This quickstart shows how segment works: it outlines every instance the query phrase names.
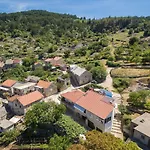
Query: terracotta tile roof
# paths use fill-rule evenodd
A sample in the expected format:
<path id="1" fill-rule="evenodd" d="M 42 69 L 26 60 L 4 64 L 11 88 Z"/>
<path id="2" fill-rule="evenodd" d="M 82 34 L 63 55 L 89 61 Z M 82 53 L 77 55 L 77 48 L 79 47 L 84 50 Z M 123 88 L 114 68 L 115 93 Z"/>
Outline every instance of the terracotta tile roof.
<path id="1" fill-rule="evenodd" d="M 98 116 L 103 119 L 104 119 L 113 111 L 114 107 L 113 105 L 103 101 L 102 100 L 104 96 L 105 95 L 101 95 L 91 90 L 91 91 L 86 92 L 86 94 L 79 99 L 76 103 L 77 104 L 82 107 L 89 111 L 97 116 Z"/>
<path id="2" fill-rule="evenodd" d="M 52 58 L 48 58 L 44 61 L 46 62 L 50 62 L 54 59 Z"/>
<path id="3" fill-rule="evenodd" d="M 8 87 L 12 87 L 17 81 L 8 79 L 2 83 L 2 86 Z"/>
<path id="4" fill-rule="evenodd" d="M 43 98 L 45 97 L 38 91 L 33 91 L 35 92 L 32 92 L 28 94 L 21 96 L 20 95 L 17 99 L 23 106 L 27 106 L 42 99 Z"/>
<path id="5" fill-rule="evenodd" d="M 57 60 L 55 61 L 62 59 L 62 57 L 55 57 L 54 60 Z"/>
<path id="6" fill-rule="evenodd" d="M 73 91 L 62 94 L 60 95 L 70 101 L 75 103 L 76 102 L 86 93 L 80 90 L 73 90 Z"/>
<path id="7" fill-rule="evenodd" d="M 13 95 L 15 96 L 9 97 L 7 98 L 9 102 L 12 102 L 16 100 L 19 96 L 20 95 Z"/>
<path id="8" fill-rule="evenodd" d="M 51 82 L 47 82 L 47 81 L 40 80 L 37 85 L 38 86 L 44 88 L 48 88 L 51 84 Z"/>
<path id="9" fill-rule="evenodd" d="M 22 61 L 18 59 L 14 59 L 13 62 L 15 64 L 17 64 L 21 62 Z"/>

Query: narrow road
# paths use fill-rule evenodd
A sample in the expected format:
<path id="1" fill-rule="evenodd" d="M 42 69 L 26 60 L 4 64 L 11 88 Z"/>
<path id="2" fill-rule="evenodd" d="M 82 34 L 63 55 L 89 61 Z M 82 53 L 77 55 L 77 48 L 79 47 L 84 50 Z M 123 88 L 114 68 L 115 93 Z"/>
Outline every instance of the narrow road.
<path id="1" fill-rule="evenodd" d="M 116 91 L 114 87 L 113 86 L 113 80 L 110 74 L 110 73 L 113 68 L 109 67 L 107 67 L 106 71 L 107 69 L 107 75 L 106 79 L 103 83 L 99 84 L 101 86 L 105 88 L 109 91 L 113 92 L 113 99 L 114 99 L 116 104 L 119 105 L 121 104 L 122 99 L 120 94 L 116 92 L 114 91 Z M 118 111 L 118 109 L 115 110 Z"/>
<path id="2" fill-rule="evenodd" d="M 103 83 L 99 84 L 101 86 L 105 88 L 110 91 L 114 91 L 115 90 L 113 86 L 113 81 L 111 75 L 110 77 L 110 73 L 113 68 L 107 67 L 106 71 L 107 69 L 107 75 L 106 79 Z"/>

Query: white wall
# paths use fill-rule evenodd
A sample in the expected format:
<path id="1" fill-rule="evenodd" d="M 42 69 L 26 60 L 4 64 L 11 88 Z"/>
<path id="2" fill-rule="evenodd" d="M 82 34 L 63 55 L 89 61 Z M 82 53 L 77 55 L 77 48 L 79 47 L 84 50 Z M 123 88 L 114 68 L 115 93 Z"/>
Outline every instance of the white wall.
<path id="1" fill-rule="evenodd" d="M 105 127 L 104 120 L 95 115 L 88 111 L 86 111 L 86 113 L 87 119 L 94 123 L 95 129 L 97 127 L 98 128 L 104 132 L 105 132 Z"/>
<path id="2" fill-rule="evenodd" d="M 14 88 L 14 93 L 19 95 L 23 95 L 26 94 L 31 91 L 34 91 L 34 87 L 35 85 L 31 86 L 30 86 L 26 88 L 22 89 Z"/>
<path id="3" fill-rule="evenodd" d="M 114 115 L 114 109 L 107 117 L 107 118 L 111 117 L 111 121 L 107 122 L 105 125 L 105 132 L 111 132 L 112 127 L 113 123 Z"/>

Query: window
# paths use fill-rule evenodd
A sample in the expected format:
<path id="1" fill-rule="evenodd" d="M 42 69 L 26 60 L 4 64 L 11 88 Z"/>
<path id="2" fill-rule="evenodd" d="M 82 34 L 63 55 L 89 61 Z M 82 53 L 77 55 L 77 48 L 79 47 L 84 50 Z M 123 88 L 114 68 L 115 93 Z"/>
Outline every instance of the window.
<path id="1" fill-rule="evenodd" d="M 17 106 L 17 104 L 15 103 L 16 108 Z"/>
<path id="2" fill-rule="evenodd" d="M 143 135 L 141 135 L 141 139 L 143 139 L 144 141 L 145 137 L 144 135 Z"/>
<path id="3" fill-rule="evenodd" d="M 111 121 L 111 117 L 105 119 L 105 123 L 109 123 L 107 122 Z"/>
<path id="4" fill-rule="evenodd" d="M 94 116 L 90 113 L 89 112 L 89 117 L 92 118 Z"/>

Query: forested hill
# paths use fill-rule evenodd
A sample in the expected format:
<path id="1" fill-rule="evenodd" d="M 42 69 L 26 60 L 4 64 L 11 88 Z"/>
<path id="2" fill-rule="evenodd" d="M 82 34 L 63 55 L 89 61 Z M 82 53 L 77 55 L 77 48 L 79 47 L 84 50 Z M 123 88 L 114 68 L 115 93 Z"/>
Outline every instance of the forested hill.
<path id="1" fill-rule="evenodd" d="M 15 33 L 18 31 L 16 30 L 23 31 L 27 32 L 26 31 L 30 32 L 32 36 L 39 35 L 43 35 L 47 34 L 48 31 L 54 33 L 60 37 L 64 35 L 75 36 L 74 32 L 77 32 L 83 35 L 79 35 L 81 36 L 86 36 L 89 31 L 89 29 L 94 32 L 98 32 L 102 33 L 107 32 L 115 32 L 124 28 L 133 29 L 135 32 L 146 31 L 150 28 L 150 17 L 112 17 L 100 19 L 99 20 L 91 19 L 86 20 L 85 18 L 79 18 L 75 15 L 61 14 L 40 10 L 31 10 L 33 11 L 28 11 L 15 13 L 5 14 L 7 13 L 0 14 L 0 31 L 2 32 Z"/>
<path id="2" fill-rule="evenodd" d="M 12 33 L 17 32 L 17 30 L 21 31 L 30 32 L 32 36 L 39 35 L 44 35 L 48 33 L 46 32 L 51 32 L 60 37 L 60 36 L 70 34 L 69 32 L 74 30 L 79 33 L 82 32 L 86 31 L 86 29 L 88 26 L 83 21 L 81 22 L 77 17 L 72 15 L 62 14 L 53 13 L 45 11 L 37 10 L 31 10 L 33 11 L 20 12 L 16 13 L 4 14 L 0 14 L 0 31 L 5 32 Z"/>
<path id="3" fill-rule="evenodd" d="M 91 44 L 91 42 L 97 41 L 106 35 L 113 34 L 119 31 L 125 30 L 130 33 L 141 33 L 145 37 L 150 36 L 150 17 L 110 17 L 97 20 L 95 19 L 78 18 L 77 16 L 73 15 L 53 13 L 51 12 L 40 10 L 32 10 L 30 11 L 21 12 L 13 13 L 8 13 L 10 14 L 2 13 L 0 15 L 0 55 L 5 57 L 5 58 L 14 56 L 20 57 L 25 56 L 31 54 L 38 54 L 43 55 L 45 52 L 51 54 L 52 52 L 66 50 L 77 47 L 80 48 L 84 46 L 87 46 Z M 105 35 L 102 33 L 106 33 Z"/>
<path id="4" fill-rule="evenodd" d="M 149 36 L 150 34 L 150 16 L 148 17 L 113 17 L 105 18 L 98 20 L 89 20 L 88 23 L 90 26 L 92 31 L 95 32 L 102 32 L 100 33 L 108 32 L 106 33 L 110 32 L 114 32 L 115 33 L 117 31 L 121 30 L 125 28 L 133 30 L 136 34 L 137 33 L 141 31 L 145 31 L 145 36 Z"/>

